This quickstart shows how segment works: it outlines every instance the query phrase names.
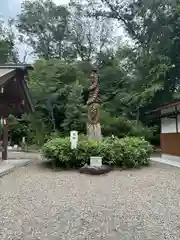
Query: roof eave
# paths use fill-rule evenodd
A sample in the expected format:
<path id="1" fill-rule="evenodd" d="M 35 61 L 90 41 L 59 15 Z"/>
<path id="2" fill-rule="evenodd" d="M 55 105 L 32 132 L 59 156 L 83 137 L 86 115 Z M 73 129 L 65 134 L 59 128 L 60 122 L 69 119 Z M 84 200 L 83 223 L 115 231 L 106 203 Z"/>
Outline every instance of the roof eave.
<path id="1" fill-rule="evenodd" d="M 179 99 L 173 102 L 171 102 L 167 104 L 161 106 L 151 111 L 145 113 L 145 115 L 148 115 L 162 110 L 163 109 L 170 107 L 177 106 L 179 103 L 180 105 L 180 100 Z"/>
<path id="2" fill-rule="evenodd" d="M 16 70 L 12 70 L 12 71 L 0 77 L 1 79 L 0 83 L 0 87 L 2 87 L 8 83 L 10 79 L 11 79 L 16 76 Z"/>
<path id="3" fill-rule="evenodd" d="M 29 70 L 33 70 L 34 68 L 34 66 L 30 64 L 3 64 L 5 65 L 0 65 L 0 69 L 14 69 Z"/>

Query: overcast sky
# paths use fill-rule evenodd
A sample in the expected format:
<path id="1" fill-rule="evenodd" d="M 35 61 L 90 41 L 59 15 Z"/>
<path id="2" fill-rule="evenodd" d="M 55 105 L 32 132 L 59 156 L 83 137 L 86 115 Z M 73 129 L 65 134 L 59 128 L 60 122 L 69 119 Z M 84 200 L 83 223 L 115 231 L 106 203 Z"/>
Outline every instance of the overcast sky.
<path id="1" fill-rule="evenodd" d="M 21 1 L 22 2 L 24 1 L 22 0 L 0 0 L 1 5 L 0 9 L 0 13 L 6 20 L 9 17 L 14 17 L 20 10 Z M 52 0 L 57 4 L 66 4 L 70 1 L 68 0 Z"/>

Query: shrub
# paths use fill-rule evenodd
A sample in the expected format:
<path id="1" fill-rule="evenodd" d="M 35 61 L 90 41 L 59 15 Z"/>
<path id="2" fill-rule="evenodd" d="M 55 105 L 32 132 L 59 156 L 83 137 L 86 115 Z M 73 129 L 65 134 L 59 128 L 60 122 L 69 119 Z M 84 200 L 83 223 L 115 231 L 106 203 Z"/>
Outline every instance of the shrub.
<path id="1" fill-rule="evenodd" d="M 84 165 L 84 164 L 88 164 L 90 160 L 90 156 L 101 156 L 103 159 L 103 164 L 112 166 L 129 167 L 135 167 L 144 165 L 148 165 L 149 161 L 149 157 L 152 151 L 152 147 L 147 141 L 142 138 L 136 137 L 127 137 L 119 139 L 120 138 L 111 139 L 113 138 L 106 138 L 100 142 L 93 141 L 89 141 L 84 138 L 80 138 L 77 149 L 71 149 L 70 144 L 69 137 L 64 138 L 56 138 L 52 139 L 45 144 L 43 148 L 43 154 L 45 158 L 54 160 L 62 166 L 65 167 L 80 167 Z"/>
<path id="2" fill-rule="evenodd" d="M 125 137 L 115 144 L 119 145 L 119 148 L 122 153 L 122 158 L 121 160 L 123 165 L 127 167 L 135 167 L 143 165 L 148 165 L 149 163 L 149 158 L 152 151 L 153 150 L 151 145 L 145 140 L 143 138 L 133 137 Z M 118 165 L 118 160 L 117 163 Z M 120 145 L 119 143 L 120 141 Z"/>
<path id="3" fill-rule="evenodd" d="M 131 128 L 128 134 L 128 136 L 143 137 L 147 140 L 149 141 L 151 138 L 152 140 L 153 134 L 156 130 L 154 127 L 148 127 L 144 126 L 141 122 L 135 121 L 129 121 L 129 122 L 131 126 Z"/>
<path id="4" fill-rule="evenodd" d="M 123 117 L 114 117 L 110 116 L 110 114 L 106 112 L 102 112 L 101 115 L 101 123 L 103 136 L 111 136 L 113 134 L 120 138 L 125 136 L 131 131 L 132 125 L 131 125 L 129 120 L 128 120 Z"/>
<path id="5" fill-rule="evenodd" d="M 56 137 L 58 138 L 53 138 L 44 144 L 43 149 L 42 148 L 45 157 L 48 159 L 53 159 L 51 160 L 59 161 L 60 162 L 62 166 L 67 166 L 72 160 L 73 151 L 71 150 L 70 149 L 70 142 L 68 137 L 64 138 L 60 138 Z"/>
<path id="6" fill-rule="evenodd" d="M 156 129 L 151 127 L 151 128 L 148 127 L 143 125 L 142 123 L 134 120 L 129 120 L 123 116 L 115 117 L 110 116 L 110 114 L 104 111 L 102 111 L 101 114 L 101 123 L 103 136 L 110 136 L 113 134 L 118 137 L 121 138 L 127 136 L 143 137 L 147 140 L 150 141 L 153 137 L 153 135 Z"/>

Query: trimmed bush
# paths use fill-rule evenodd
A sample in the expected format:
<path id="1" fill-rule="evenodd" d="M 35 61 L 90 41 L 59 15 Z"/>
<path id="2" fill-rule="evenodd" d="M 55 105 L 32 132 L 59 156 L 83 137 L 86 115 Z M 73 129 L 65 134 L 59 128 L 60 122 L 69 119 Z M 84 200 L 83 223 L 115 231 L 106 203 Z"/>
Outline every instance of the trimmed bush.
<path id="1" fill-rule="evenodd" d="M 117 159 L 116 163 L 128 167 L 136 167 L 149 164 L 149 159 L 150 155 L 152 152 L 152 146 L 146 141 L 142 138 L 134 137 L 126 137 L 122 139 L 121 140 L 121 141 L 115 141 L 114 145 L 119 146 L 120 152 L 123 154 L 119 155 L 121 156 L 121 161 L 120 158 L 118 159 Z"/>
<path id="2" fill-rule="evenodd" d="M 43 154 L 45 158 L 55 160 L 57 164 L 59 164 L 64 167 L 81 167 L 85 165 L 85 164 L 89 164 L 90 156 L 101 156 L 103 159 L 103 164 L 111 166 L 127 167 L 131 168 L 149 164 L 149 158 L 152 151 L 152 146 L 147 141 L 142 138 L 134 137 L 126 137 L 121 139 L 117 138 L 114 139 L 110 138 L 105 138 L 102 142 L 90 141 L 86 140 L 86 138 L 80 138 L 77 149 L 70 149 L 70 142 L 69 137 L 65 138 L 56 138 L 52 139 L 45 144 L 43 148 Z"/>

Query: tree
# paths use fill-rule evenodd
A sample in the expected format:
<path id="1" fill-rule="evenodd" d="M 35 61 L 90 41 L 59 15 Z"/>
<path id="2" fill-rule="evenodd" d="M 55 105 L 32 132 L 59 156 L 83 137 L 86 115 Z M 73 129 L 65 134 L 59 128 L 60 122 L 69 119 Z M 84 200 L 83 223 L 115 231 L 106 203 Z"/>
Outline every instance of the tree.
<path id="1" fill-rule="evenodd" d="M 82 96 L 83 86 L 81 85 L 77 82 L 76 82 L 72 85 L 72 89 L 68 95 L 67 101 L 66 103 L 65 118 L 62 124 L 63 129 L 64 127 L 65 132 L 68 132 L 72 130 L 76 130 L 81 132 L 85 132 L 86 120 L 87 116 L 85 106 L 83 103 Z"/>
<path id="2" fill-rule="evenodd" d="M 78 67 L 78 63 L 74 62 L 75 63 L 68 64 L 64 61 L 53 59 L 55 60 L 41 60 L 36 63 L 35 68 L 30 77 L 30 83 L 29 85 L 31 89 L 33 99 L 34 99 L 35 110 L 41 114 L 41 119 L 54 130 L 63 130 L 62 125 L 66 117 L 69 114 L 67 108 L 67 102 L 72 101 L 76 106 L 76 99 L 75 94 L 81 94 L 82 87 L 87 82 L 87 78 L 85 74 Z M 82 101 L 79 95 L 78 102 Z M 81 109 L 80 105 L 77 109 Z M 71 98 L 71 93 L 72 95 L 74 99 Z M 74 83 L 79 82 L 76 84 Z"/>
<path id="3" fill-rule="evenodd" d="M 35 0 L 31 1 L 27 0 L 22 3 L 21 12 L 18 16 L 17 21 L 17 26 L 20 32 L 20 33 L 24 34 L 28 37 L 27 40 L 34 50 L 34 53 L 43 58 L 48 59 L 54 57 L 62 59 L 64 55 L 65 51 L 65 44 L 64 42 L 66 38 L 67 30 L 68 18 L 69 14 L 67 9 L 63 6 L 59 6 L 55 4 L 52 0 Z"/>
<path id="4" fill-rule="evenodd" d="M 6 63 L 11 62 L 15 63 L 18 62 L 18 55 L 15 46 L 15 36 L 13 31 L 12 30 L 12 20 L 10 20 L 8 21 L 8 25 L 6 28 L 3 21 L 0 21 L 0 64 L 2 64 Z"/>
<path id="5" fill-rule="evenodd" d="M 69 7 L 56 5 L 52 0 L 26 0 L 22 5 L 22 10 L 17 19 L 17 26 L 21 34 L 26 36 L 28 44 L 30 44 L 34 50 L 35 54 L 46 59 L 56 58 L 69 60 L 79 58 L 84 61 L 90 61 L 94 60 L 97 54 L 109 48 L 111 43 L 115 44 L 114 39 L 112 36 L 114 31 L 114 27 L 111 20 L 100 17 L 97 19 L 89 17 L 83 9 L 83 5 L 77 0 L 76 2 L 71 1 Z"/>
<path id="6" fill-rule="evenodd" d="M 146 106 L 150 109 L 155 108 L 159 105 L 166 103 L 174 98 L 179 88 L 179 54 L 177 50 L 179 43 L 179 11 L 178 13 L 179 0 L 173 1 L 168 0 L 164 2 L 159 0 L 155 1 L 136 0 L 124 1 L 120 0 L 115 2 L 108 0 L 102 0 L 94 4 L 93 0 L 88 3 L 94 7 L 94 12 L 89 12 L 90 15 L 96 17 L 101 16 L 118 20 L 124 27 L 130 38 L 133 39 L 133 55 L 131 55 L 131 63 L 133 60 L 134 70 L 133 76 L 136 76 L 136 85 L 137 87 L 135 91 L 138 99 L 142 99 Z M 147 101 L 144 102 L 144 96 Z M 150 100 L 152 104 L 148 104 Z M 141 89 L 137 89 L 141 86 Z"/>
<path id="7" fill-rule="evenodd" d="M 69 18 L 69 26 L 68 24 L 69 32 L 69 38 L 73 45 L 77 53 L 77 56 L 81 58 L 81 60 L 86 61 L 90 61 L 95 60 L 96 56 L 101 53 L 107 51 L 111 46 L 111 44 L 115 44 L 115 38 L 113 38 L 114 30 L 115 28 L 112 21 L 110 19 L 106 19 L 102 17 L 96 18 L 88 16 L 84 9 L 84 5 L 79 0 L 75 0 L 70 2 L 69 13 L 70 13 Z"/>
<path id="8" fill-rule="evenodd" d="M 109 135 L 113 128 L 118 132 L 124 124 L 127 119 L 145 122 L 144 113 L 178 96 L 179 84 L 179 52 L 177 48 L 179 44 L 179 13 L 177 0 L 173 2 L 167 1 L 164 5 L 159 0 L 148 2 L 144 0 L 116 1 L 105 0 L 95 1 L 71 1 L 69 6 L 58 6 L 51 1 L 43 0 L 26 0 L 22 5 L 22 10 L 17 19 L 17 25 L 20 33 L 27 41 L 39 58 L 35 65 L 35 69 L 30 75 L 30 87 L 35 107 L 34 117 L 30 121 L 31 134 L 42 132 L 42 136 L 37 137 L 40 142 L 53 132 L 59 131 L 65 134 L 74 128 L 81 132 L 85 131 L 85 106 L 86 90 L 89 84 L 90 66 L 92 62 L 96 64 L 99 70 L 100 86 L 102 102 L 101 109 L 105 114 L 104 120 L 113 118 L 109 129 L 107 121 L 103 121 L 103 127 Z M 118 36 L 114 39 L 114 27 L 117 21 L 123 25 L 126 32 L 131 40 L 130 44 L 121 44 L 117 47 Z M 43 125 L 39 132 L 41 121 Z"/>

